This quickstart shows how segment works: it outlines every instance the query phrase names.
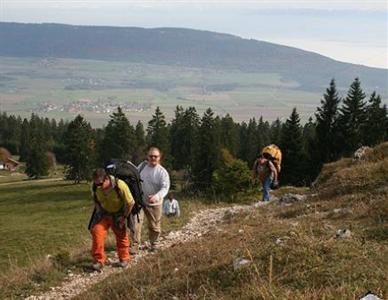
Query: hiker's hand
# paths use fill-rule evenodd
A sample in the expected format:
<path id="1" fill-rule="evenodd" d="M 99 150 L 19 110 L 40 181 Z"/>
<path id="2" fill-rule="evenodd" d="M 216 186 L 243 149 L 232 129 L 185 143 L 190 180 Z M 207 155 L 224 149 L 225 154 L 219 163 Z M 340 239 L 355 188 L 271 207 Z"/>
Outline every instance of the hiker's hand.
<path id="1" fill-rule="evenodd" d="M 279 181 L 278 180 L 274 180 L 272 184 L 273 189 L 275 189 L 279 188 Z"/>
<path id="2" fill-rule="evenodd" d="M 158 201 L 158 197 L 155 193 L 155 195 L 149 195 L 148 198 L 148 202 L 151 203 L 156 203 Z"/>

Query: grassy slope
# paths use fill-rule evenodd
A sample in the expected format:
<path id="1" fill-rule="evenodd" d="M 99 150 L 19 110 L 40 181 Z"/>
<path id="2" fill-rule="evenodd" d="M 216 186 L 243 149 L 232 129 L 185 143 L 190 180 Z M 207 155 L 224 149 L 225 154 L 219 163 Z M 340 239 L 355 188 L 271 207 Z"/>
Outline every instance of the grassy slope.
<path id="1" fill-rule="evenodd" d="M 144 261 L 124 274 L 110 278 L 82 295 L 78 299 L 173 299 L 244 299 L 358 299 L 370 289 L 384 299 L 388 296 L 388 179 L 388 142 L 371 152 L 367 160 L 362 162 L 352 162 L 346 159 L 326 166 L 318 180 L 316 194 L 309 197 L 308 201 L 290 206 L 271 205 L 259 210 L 253 210 L 236 218 L 229 219 L 214 232 L 198 241 L 168 250 Z M 239 257 L 244 257 L 251 261 L 250 265 L 238 271 L 233 271 L 233 260 Z M 352 233 L 351 239 L 339 239 L 335 237 L 337 229 L 349 228 Z"/>
<path id="2" fill-rule="evenodd" d="M 76 265 L 75 272 L 82 271 L 82 266 L 91 264 L 90 249 L 91 239 L 86 227 L 91 211 L 91 200 L 89 194 L 89 186 L 85 183 L 77 185 L 67 181 L 43 182 L 27 181 L 29 182 L 10 182 L 0 187 L 0 299 L 21 297 L 57 284 L 66 274 L 67 269 Z M 176 220 L 163 219 L 163 229 L 165 233 L 179 228 L 186 223 L 194 212 L 206 206 L 199 201 L 181 201 L 182 217 Z M 107 243 L 111 249 L 114 242 L 110 233 L 110 238 Z M 46 258 L 49 253 L 53 259 Z M 146 234 L 146 229 L 142 232 Z"/>

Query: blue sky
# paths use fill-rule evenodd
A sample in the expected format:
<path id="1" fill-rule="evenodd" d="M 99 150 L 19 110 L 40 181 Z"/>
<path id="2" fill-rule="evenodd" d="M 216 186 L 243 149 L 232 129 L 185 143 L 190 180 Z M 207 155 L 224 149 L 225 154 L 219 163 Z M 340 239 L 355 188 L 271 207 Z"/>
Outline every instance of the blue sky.
<path id="1" fill-rule="evenodd" d="M 387 35 L 387 4 L 385 0 L 356 1 L 352 0 L 308 0 L 297 0 L 205 1 L 176 1 L 92 0 L 39 0 L 0 0 L 0 21 L 7 21 L 41 23 L 48 22 L 87 25 L 105 25 L 151 27 L 181 27 L 208 30 L 235 34 L 240 36 L 292 46 L 320 53 L 338 60 L 371 66 L 388 68 Z"/>

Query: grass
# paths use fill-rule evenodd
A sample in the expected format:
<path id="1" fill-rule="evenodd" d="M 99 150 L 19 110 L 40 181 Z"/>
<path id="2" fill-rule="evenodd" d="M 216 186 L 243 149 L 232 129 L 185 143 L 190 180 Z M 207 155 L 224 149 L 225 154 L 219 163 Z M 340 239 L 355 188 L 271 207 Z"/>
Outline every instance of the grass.
<path id="1" fill-rule="evenodd" d="M 68 181 L 35 183 L 31 181 L 21 184 L 0 186 L 0 268 L 3 272 L 10 268 L 26 266 L 35 260 L 69 247 L 69 243 L 75 246 L 85 241 L 88 235 L 86 227 L 91 208 L 91 202 L 86 184 L 75 185 Z"/>
<path id="2" fill-rule="evenodd" d="M 342 160 L 326 166 L 307 200 L 290 206 L 280 206 L 273 204 L 243 213 L 233 218 L 228 218 L 213 231 L 198 240 L 165 250 L 157 255 L 148 257 L 126 272 L 105 280 L 77 297 L 77 299 L 339 299 L 359 299 L 370 290 L 384 300 L 388 297 L 388 193 L 386 161 L 388 157 L 388 142 L 375 148 L 374 152 L 361 161 Z M 238 270 L 234 270 L 233 263 L 238 258 L 246 258 L 251 263 Z M 351 238 L 338 238 L 335 233 L 340 229 L 350 229 Z M 278 195 L 285 192 L 301 192 L 289 186 L 276 191 Z"/>
<path id="3" fill-rule="evenodd" d="M 89 185 L 85 183 L 77 184 L 67 181 L 57 181 L 53 182 L 45 181 L 21 181 L 0 186 L 0 299 L 24 296 L 40 290 L 44 290 L 51 286 L 59 283 L 64 277 L 68 269 L 75 267 L 75 272 L 82 271 L 83 266 L 91 264 L 90 249 L 91 239 L 87 226 L 92 208 L 92 201 L 89 193 Z M 186 224 L 195 211 L 209 206 L 198 199 L 179 199 L 181 206 L 181 218 L 173 219 L 163 218 L 162 227 L 164 233 L 177 229 Z M 113 234 L 109 234 L 106 247 L 114 249 L 114 241 Z M 143 230 L 144 238 L 146 240 L 147 230 Z"/>
<path id="4" fill-rule="evenodd" d="M 219 227 L 217 231 L 209 234 L 200 240 L 166 250 L 156 256 L 149 257 L 123 274 L 108 279 L 80 295 L 77 299 L 174 299 L 249 299 L 335 299 L 339 296 L 343 299 L 358 299 L 370 289 L 384 298 L 387 294 L 387 246 L 377 241 L 369 241 L 365 244 L 355 228 L 355 237 L 350 240 L 336 240 L 335 235 L 336 223 L 320 219 L 313 216 L 296 221 L 277 218 L 270 214 L 276 207 L 268 207 L 262 211 L 256 210 L 242 215 Z M 235 272 L 233 266 L 234 260 L 241 257 L 251 260 L 250 265 Z"/>

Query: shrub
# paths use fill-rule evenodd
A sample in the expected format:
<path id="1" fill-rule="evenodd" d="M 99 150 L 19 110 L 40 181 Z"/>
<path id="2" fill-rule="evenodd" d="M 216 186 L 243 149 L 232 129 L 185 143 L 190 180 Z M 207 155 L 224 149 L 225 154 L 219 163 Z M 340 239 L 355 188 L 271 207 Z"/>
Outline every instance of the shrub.
<path id="1" fill-rule="evenodd" d="M 246 191 L 250 184 L 251 174 L 250 170 L 248 167 L 247 163 L 241 160 L 233 158 L 227 150 L 223 149 L 222 152 L 222 162 L 220 167 L 213 172 L 213 182 L 215 191 L 220 194 L 233 198 L 237 193 Z"/>

